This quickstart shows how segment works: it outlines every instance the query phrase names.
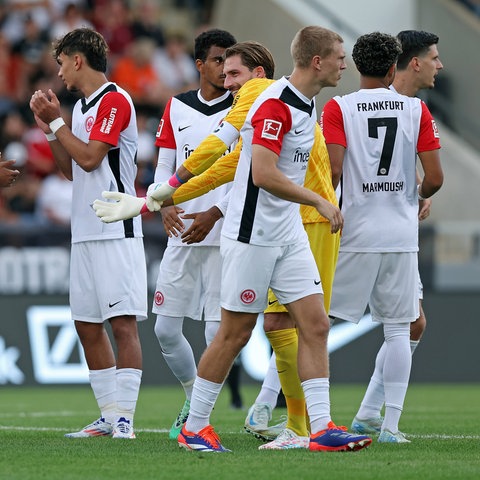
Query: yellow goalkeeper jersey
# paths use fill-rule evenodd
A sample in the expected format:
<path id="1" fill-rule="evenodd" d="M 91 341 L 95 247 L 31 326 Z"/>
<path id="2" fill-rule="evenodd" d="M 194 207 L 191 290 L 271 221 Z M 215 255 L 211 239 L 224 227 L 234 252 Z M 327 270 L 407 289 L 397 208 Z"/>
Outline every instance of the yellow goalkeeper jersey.
<path id="1" fill-rule="evenodd" d="M 233 180 L 240 155 L 241 145 L 241 140 L 232 152 L 225 156 L 220 157 L 227 149 L 227 145 L 213 132 L 197 148 L 182 165 L 193 174 L 198 175 L 177 189 L 172 198 L 175 204 L 181 203 L 201 195 L 223 184 Z M 331 168 L 324 138 L 318 123 L 315 132 L 315 139 L 308 164 L 304 186 L 314 191 L 332 203 L 338 205 L 332 182 Z M 231 109 L 222 123 L 227 123 L 236 129 L 239 133 L 245 121 L 249 109 L 261 92 L 267 88 L 274 80 L 264 79 L 251 79 L 238 92 L 235 98 Z M 301 205 L 300 210 L 302 218 L 304 224 L 310 223 L 327 222 L 325 218 L 321 216 L 315 208 L 309 206 Z"/>

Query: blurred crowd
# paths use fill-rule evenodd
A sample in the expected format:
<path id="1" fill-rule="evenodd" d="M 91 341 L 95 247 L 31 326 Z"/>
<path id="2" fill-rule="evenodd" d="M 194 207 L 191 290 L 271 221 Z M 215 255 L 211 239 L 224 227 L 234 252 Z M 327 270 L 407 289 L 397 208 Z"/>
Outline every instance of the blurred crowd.
<path id="1" fill-rule="evenodd" d="M 30 97 L 35 90 L 53 90 L 59 98 L 64 109 L 63 117 L 68 122 L 71 110 L 78 97 L 66 90 L 57 75 L 58 67 L 52 57 L 52 41 L 75 28 L 86 26 L 94 28 L 104 36 L 110 48 L 110 53 L 107 76 L 130 93 L 137 109 L 139 135 L 137 193 L 141 196 L 152 181 L 156 160 L 155 133 L 166 102 L 173 95 L 198 86 L 198 75 L 192 55 L 194 37 L 207 27 L 212 2 L 199 0 L 8 0 L 0 2 L 0 151 L 4 160 L 14 159 L 21 174 L 15 184 L 0 191 L 0 224 L 32 227 L 36 225 L 70 225 L 71 185 L 57 169 L 44 134 L 35 126 L 29 106 Z M 170 21 L 172 11 L 183 12 L 188 21 L 183 23 Z"/>

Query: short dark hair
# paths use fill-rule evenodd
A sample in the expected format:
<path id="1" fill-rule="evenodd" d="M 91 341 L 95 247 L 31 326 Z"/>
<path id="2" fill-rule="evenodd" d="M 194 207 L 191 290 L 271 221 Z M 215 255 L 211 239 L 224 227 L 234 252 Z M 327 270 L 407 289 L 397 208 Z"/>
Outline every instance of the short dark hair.
<path id="1" fill-rule="evenodd" d="M 402 51 L 400 43 L 398 39 L 388 34 L 377 32 L 367 34 L 363 35 L 358 38 L 353 48 L 352 57 L 357 68 L 361 75 L 379 78 L 385 77 L 390 67 L 396 63 L 399 56 Z"/>
<path id="2" fill-rule="evenodd" d="M 209 51 L 212 46 L 216 46 L 222 48 L 228 48 L 236 43 L 235 37 L 230 33 L 224 30 L 218 29 L 210 29 L 200 34 L 195 38 L 194 49 L 194 54 L 195 60 L 206 61 Z"/>
<path id="3" fill-rule="evenodd" d="M 406 69 L 412 58 L 425 54 L 432 45 L 436 45 L 439 40 L 438 36 L 429 32 L 417 30 L 405 30 L 398 33 L 397 37 L 401 43 L 402 49 L 402 54 L 398 57 L 397 67 L 400 71 Z"/>
<path id="4" fill-rule="evenodd" d="M 79 28 L 68 32 L 65 36 L 53 42 L 53 57 L 57 62 L 60 54 L 70 56 L 76 53 L 80 53 L 84 55 L 90 67 L 97 71 L 105 73 L 107 69 L 107 60 L 108 46 L 103 36 L 98 32 L 89 28 Z"/>
<path id="5" fill-rule="evenodd" d="M 251 71 L 260 66 L 264 69 L 266 77 L 273 80 L 275 68 L 275 63 L 271 52 L 264 46 L 260 43 L 255 41 L 246 41 L 244 42 L 240 42 L 226 49 L 225 54 L 226 58 L 236 55 L 240 56 L 243 65 L 247 67 Z"/>

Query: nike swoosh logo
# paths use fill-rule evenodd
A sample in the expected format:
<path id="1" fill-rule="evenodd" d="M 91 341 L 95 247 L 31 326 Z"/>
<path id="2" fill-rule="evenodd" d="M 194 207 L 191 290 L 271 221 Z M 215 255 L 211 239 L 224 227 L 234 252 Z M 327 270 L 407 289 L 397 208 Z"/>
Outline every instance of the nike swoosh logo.
<path id="1" fill-rule="evenodd" d="M 109 308 L 111 308 L 121 302 L 123 300 L 119 300 L 121 301 L 118 301 L 114 303 L 109 303 Z"/>
<path id="2" fill-rule="evenodd" d="M 319 285 L 321 283 L 320 279 L 319 281 L 314 281 L 315 286 L 316 285 Z"/>
<path id="3" fill-rule="evenodd" d="M 273 301 L 268 301 L 268 304 L 271 305 L 272 305 L 278 301 L 279 300 L 275 300 Z"/>
<path id="4" fill-rule="evenodd" d="M 188 128 L 192 125 L 189 125 L 181 127 L 179 125 L 178 130 L 180 132 L 186 129 L 187 128 Z"/>
<path id="5" fill-rule="evenodd" d="M 294 132 L 296 135 L 297 135 L 303 132 L 305 130 L 299 130 L 295 129 Z"/>

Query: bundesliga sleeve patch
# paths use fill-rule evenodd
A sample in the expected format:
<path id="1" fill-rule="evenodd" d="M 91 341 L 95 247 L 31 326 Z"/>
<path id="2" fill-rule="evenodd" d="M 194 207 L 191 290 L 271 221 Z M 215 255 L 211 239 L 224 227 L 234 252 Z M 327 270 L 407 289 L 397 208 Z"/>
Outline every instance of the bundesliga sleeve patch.
<path id="1" fill-rule="evenodd" d="M 436 124 L 435 120 L 432 119 L 432 127 L 435 139 L 440 137 L 437 125 Z"/>
<path id="2" fill-rule="evenodd" d="M 162 118 L 159 123 L 156 134 L 156 138 L 160 138 L 162 131 L 164 123 L 164 119 Z"/>
<path id="3" fill-rule="evenodd" d="M 277 121 L 269 119 L 265 119 L 264 122 L 262 131 L 261 136 L 263 138 L 274 140 L 278 140 L 281 129 L 281 123 Z"/>

